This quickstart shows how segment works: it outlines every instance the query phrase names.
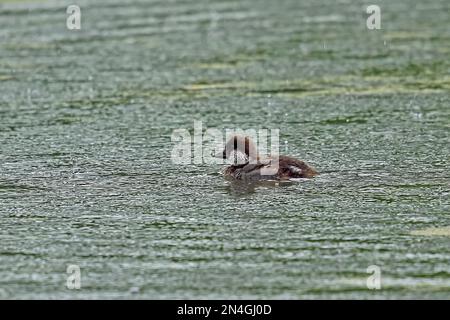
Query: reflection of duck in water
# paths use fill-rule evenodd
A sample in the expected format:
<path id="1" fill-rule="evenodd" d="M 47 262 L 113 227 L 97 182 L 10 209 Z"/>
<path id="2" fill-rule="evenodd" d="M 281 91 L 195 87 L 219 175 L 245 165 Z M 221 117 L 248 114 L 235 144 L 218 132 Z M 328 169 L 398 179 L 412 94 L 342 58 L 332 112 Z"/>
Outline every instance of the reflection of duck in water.
<path id="1" fill-rule="evenodd" d="M 222 154 L 217 155 L 224 159 L 233 160 L 231 165 L 224 170 L 224 176 L 242 180 L 287 180 L 295 178 L 311 178 L 318 174 L 316 170 L 308 165 L 304 162 L 288 156 L 283 156 L 261 157 L 258 153 L 255 145 L 249 136 L 234 135 L 228 141 Z"/>
<path id="2" fill-rule="evenodd" d="M 278 180 L 238 180 L 231 177 L 227 176 L 225 177 L 229 182 L 226 187 L 227 191 L 231 194 L 237 196 L 245 196 L 253 193 L 257 191 L 257 189 L 268 189 L 276 187 L 281 187 L 279 188 L 291 186 L 296 183 L 295 181 L 285 180 L 282 181 Z"/>

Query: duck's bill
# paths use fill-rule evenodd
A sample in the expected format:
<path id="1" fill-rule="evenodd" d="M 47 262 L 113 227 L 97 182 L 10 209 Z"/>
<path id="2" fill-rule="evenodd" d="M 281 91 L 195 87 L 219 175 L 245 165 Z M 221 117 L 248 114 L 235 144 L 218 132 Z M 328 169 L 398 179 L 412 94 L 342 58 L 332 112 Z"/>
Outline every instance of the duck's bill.
<path id="1" fill-rule="evenodd" d="M 215 158 L 226 159 L 226 153 L 224 149 L 223 151 L 215 154 L 214 156 Z"/>

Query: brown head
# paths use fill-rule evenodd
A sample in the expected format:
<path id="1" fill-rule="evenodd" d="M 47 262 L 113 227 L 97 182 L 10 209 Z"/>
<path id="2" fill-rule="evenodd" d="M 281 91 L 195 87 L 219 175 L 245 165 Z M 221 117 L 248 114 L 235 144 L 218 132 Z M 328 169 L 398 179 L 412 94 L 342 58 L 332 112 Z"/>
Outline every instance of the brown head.
<path id="1" fill-rule="evenodd" d="M 224 159 L 234 159 L 233 164 L 238 165 L 247 163 L 251 161 L 256 161 L 258 158 L 258 154 L 257 149 L 254 143 L 249 136 L 233 135 L 227 142 L 224 149 L 222 153 L 218 154 L 218 156 Z"/>

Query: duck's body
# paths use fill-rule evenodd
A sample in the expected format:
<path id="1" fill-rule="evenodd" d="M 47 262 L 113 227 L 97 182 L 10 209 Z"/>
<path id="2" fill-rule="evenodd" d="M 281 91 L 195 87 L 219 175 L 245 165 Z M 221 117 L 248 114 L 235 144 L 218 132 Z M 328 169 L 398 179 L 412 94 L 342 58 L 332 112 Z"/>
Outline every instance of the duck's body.
<path id="1" fill-rule="evenodd" d="M 241 159 L 244 159 L 239 163 L 235 162 L 224 170 L 224 176 L 240 180 L 286 180 L 298 178 L 311 178 L 318 174 L 316 170 L 302 161 L 289 156 L 263 157 L 259 156 L 253 143 L 249 137 L 233 136 L 228 142 L 222 156 L 224 158 L 230 158 L 231 154 L 242 153 Z"/>
<path id="2" fill-rule="evenodd" d="M 240 165 L 232 165 L 227 167 L 224 172 L 224 175 L 237 179 L 244 180 L 242 179 L 255 180 L 265 179 L 276 180 L 286 180 L 296 178 L 312 178 L 319 173 L 302 161 L 288 156 L 278 156 L 278 169 L 276 163 L 276 159 L 267 158 L 254 164 L 247 163 Z M 268 172 L 264 172 L 265 169 Z"/>

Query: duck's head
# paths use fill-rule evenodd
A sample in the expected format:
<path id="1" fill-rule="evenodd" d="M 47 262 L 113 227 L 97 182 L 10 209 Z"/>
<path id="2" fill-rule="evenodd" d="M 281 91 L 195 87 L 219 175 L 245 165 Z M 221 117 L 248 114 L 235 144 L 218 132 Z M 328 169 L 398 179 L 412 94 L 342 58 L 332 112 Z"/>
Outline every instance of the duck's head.
<path id="1" fill-rule="evenodd" d="M 237 135 L 233 135 L 227 142 L 224 149 L 222 153 L 215 155 L 220 158 L 229 160 L 233 165 L 240 165 L 248 163 L 252 161 L 256 161 L 258 158 L 257 148 L 251 138 L 247 136 Z"/>

